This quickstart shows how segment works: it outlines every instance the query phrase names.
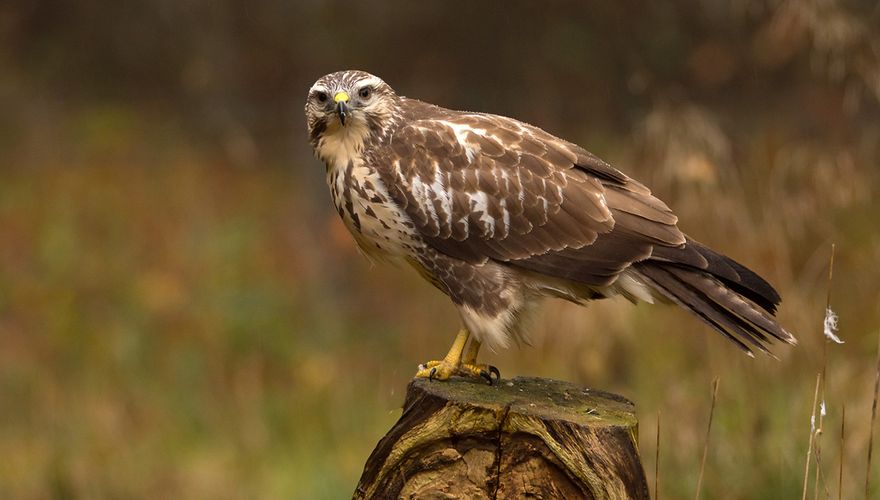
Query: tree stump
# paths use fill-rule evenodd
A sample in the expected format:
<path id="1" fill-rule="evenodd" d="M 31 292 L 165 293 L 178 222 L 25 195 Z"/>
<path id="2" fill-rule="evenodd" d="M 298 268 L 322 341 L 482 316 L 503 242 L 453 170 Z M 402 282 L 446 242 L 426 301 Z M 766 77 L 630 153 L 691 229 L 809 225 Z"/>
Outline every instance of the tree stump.
<path id="1" fill-rule="evenodd" d="M 354 495 L 356 499 L 391 498 L 525 498 L 649 499 L 648 489 L 637 448 L 637 423 L 633 403 L 620 396 L 547 379 L 516 377 L 493 385 L 457 378 L 442 382 L 416 378 L 409 384 L 403 413 L 397 423 L 379 442 L 368 460 Z"/>

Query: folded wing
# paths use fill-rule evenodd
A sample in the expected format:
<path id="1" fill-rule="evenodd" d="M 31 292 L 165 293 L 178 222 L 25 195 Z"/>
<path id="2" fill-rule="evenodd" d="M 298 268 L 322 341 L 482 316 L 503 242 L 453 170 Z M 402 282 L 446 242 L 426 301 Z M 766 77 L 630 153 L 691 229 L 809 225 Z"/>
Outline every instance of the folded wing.
<path id="1" fill-rule="evenodd" d="M 677 216 L 645 187 L 578 146 L 555 137 L 535 127 L 505 117 L 451 111 L 411 100 L 407 124 L 396 131 L 388 147 L 393 160 L 379 167 L 391 197 L 408 213 L 423 239 L 437 251 L 468 262 L 481 263 L 492 259 L 523 269 L 600 289 L 611 285 L 623 271 L 632 268 L 657 294 L 686 308 L 749 352 L 752 346 L 763 350 L 770 336 L 793 343 L 793 337 L 779 327 L 771 316 L 780 299 L 770 285 L 748 269 L 688 239 L 677 227 Z"/>

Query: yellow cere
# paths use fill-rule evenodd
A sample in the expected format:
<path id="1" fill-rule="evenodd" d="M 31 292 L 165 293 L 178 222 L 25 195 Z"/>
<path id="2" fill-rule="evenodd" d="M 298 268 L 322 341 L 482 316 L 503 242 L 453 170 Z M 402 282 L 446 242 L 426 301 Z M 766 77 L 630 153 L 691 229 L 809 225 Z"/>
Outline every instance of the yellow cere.
<path id="1" fill-rule="evenodd" d="M 341 92 L 336 93 L 334 97 L 334 101 L 337 103 L 342 102 L 348 102 L 349 100 L 349 96 L 346 91 L 345 93 L 344 91 L 339 91 Z"/>

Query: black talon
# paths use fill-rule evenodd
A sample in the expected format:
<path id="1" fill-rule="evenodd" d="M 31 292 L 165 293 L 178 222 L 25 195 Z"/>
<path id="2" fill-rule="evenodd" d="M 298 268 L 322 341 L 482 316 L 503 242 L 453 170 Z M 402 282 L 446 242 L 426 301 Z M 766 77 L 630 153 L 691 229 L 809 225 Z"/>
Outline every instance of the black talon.
<path id="1" fill-rule="evenodd" d="M 500 372 L 495 366 L 491 366 L 490 364 L 489 369 L 490 373 L 494 374 L 496 378 L 496 380 L 500 380 Z"/>
<path id="2" fill-rule="evenodd" d="M 429 373 L 429 381 L 433 380 L 434 376 L 435 375 L 437 370 L 436 367 L 433 367 Z"/>
<path id="3" fill-rule="evenodd" d="M 480 370 L 479 375 L 489 383 L 489 385 L 493 385 L 493 381 L 491 376 L 489 372 L 487 372 L 484 370 Z"/>

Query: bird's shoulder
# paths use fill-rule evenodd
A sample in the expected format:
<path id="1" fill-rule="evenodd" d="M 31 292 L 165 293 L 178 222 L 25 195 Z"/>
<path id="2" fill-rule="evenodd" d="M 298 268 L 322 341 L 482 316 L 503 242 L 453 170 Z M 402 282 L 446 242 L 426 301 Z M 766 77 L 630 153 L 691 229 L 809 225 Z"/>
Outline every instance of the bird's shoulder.
<path id="1" fill-rule="evenodd" d="M 487 113 L 453 110 L 414 99 L 402 98 L 400 126 L 390 138 L 388 145 L 393 154 L 402 160 L 439 161 L 441 168 L 508 168 L 528 164 L 539 170 L 585 173 L 603 182 L 623 186 L 630 191 L 646 194 L 651 192 L 646 187 L 579 145 L 556 136 L 534 125 L 505 116 Z"/>

